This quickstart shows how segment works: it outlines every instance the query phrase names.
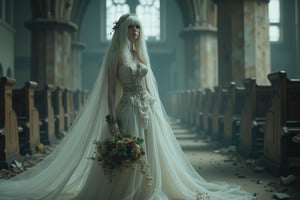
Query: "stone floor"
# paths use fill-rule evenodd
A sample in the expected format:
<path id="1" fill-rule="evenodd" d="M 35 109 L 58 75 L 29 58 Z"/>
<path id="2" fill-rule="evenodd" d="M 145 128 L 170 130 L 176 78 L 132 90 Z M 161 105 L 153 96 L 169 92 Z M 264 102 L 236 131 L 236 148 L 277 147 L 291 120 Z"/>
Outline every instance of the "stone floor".
<path id="1" fill-rule="evenodd" d="M 255 195 L 257 200 L 287 199 L 294 200 L 300 200 L 300 194 L 299 187 L 300 189 L 299 179 L 287 185 L 283 185 L 280 180 L 280 178 L 272 175 L 265 170 L 263 166 L 259 165 L 259 161 L 247 159 L 240 156 L 236 153 L 234 146 L 224 147 L 207 137 L 195 132 L 193 130 L 181 127 L 178 123 L 173 122 L 172 125 L 174 132 L 183 149 L 195 168 L 203 178 L 209 181 L 223 181 L 234 184 L 238 184 L 245 190 Z M 289 196 L 289 198 L 285 198 L 285 194 Z"/>

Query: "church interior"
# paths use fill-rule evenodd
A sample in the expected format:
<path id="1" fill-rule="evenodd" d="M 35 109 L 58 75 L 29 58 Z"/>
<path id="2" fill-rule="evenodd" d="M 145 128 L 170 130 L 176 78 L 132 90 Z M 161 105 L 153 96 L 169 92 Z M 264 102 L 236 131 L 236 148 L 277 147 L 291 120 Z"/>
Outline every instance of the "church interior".
<path id="1" fill-rule="evenodd" d="M 136 13 L 143 23 L 148 51 L 152 69 L 156 78 L 161 99 L 168 114 L 176 135 L 184 150 L 195 166 L 208 179 L 231 181 L 255 193 L 260 200 L 275 199 L 300 199 L 300 23 L 300 1 L 294 0 L 127 0 L 0 0 L 0 178 L 5 179 L 12 170 L 22 164 L 21 159 L 50 149 L 62 139 L 86 101 L 97 77 L 105 51 L 111 38 L 113 24 L 124 13 Z"/>

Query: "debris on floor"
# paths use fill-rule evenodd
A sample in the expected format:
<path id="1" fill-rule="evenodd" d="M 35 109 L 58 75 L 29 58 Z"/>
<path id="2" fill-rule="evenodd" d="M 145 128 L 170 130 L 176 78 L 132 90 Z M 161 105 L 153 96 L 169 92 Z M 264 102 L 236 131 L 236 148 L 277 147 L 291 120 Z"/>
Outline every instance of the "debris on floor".
<path id="1" fill-rule="evenodd" d="M 290 199 L 290 196 L 288 194 L 282 193 L 273 193 L 273 195 L 275 198 L 280 200 L 285 199 Z"/>

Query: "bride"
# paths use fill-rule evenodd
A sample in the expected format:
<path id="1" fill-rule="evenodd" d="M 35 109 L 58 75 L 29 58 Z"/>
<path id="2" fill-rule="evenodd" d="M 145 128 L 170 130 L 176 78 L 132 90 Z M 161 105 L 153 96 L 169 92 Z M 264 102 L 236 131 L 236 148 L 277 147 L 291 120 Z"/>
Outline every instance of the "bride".
<path id="1" fill-rule="evenodd" d="M 135 14 L 125 14 L 115 23 L 113 37 L 105 55 L 98 77 L 89 98 L 70 129 L 67 136 L 63 139 L 60 145 L 44 160 L 31 169 L 11 179 L 0 181 L 0 200 L 21 200 L 37 199 L 50 200 L 54 199 L 99 200 L 145 200 L 180 199 L 188 200 L 205 199 L 216 200 L 221 199 L 230 200 L 255 199 L 252 195 L 242 190 L 238 186 L 220 182 L 208 182 L 201 177 L 192 166 L 179 145 L 174 136 L 158 94 L 155 79 L 151 69 L 144 37 L 142 25 Z M 124 130 L 140 138 L 144 139 L 145 159 L 149 166 L 146 173 L 152 176 L 151 184 L 138 168 L 124 170 L 116 175 L 110 183 L 106 177 L 102 168 L 98 163 L 88 159 L 95 150 L 94 140 L 103 140 L 111 137 L 115 134 L 120 134 L 119 130 Z M 110 117 L 109 126 L 105 121 L 105 117 L 108 113 Z"/>

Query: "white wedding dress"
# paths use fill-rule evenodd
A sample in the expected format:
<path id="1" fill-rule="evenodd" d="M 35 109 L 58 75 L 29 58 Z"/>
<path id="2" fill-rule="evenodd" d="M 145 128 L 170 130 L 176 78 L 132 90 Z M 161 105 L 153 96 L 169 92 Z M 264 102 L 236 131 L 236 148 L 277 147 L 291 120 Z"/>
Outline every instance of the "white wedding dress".
<path id="1" fill-rule="evenodd" d="M 174 135 L 167 118 L 157 92 L 155 80 L 151 69 L 143 65 L 138 68 L 133 65 L 122 65 L 119 70 L 118 76 L 119 88 L 116 114 L 122 130 L 145 139 L 143 144 L 146 151 L 146 160 L 149 164 L 148 172 L 153 178 L 151 186 L 138 167 L 121 171 L 110 184 L 99 163 L 86 158 L 93 155 L 95 149 L 94 140 L 102 140 L 111 136 L 104 118 L 108 113 L 106 101 L 107 91 L 106 78 L 106 69 L 102 69 L 89 99 L 79 116 L 75 121 L 67 136 L 50 156 L 32 169 L 10 180 L 0 181 L 0 200 L 55 199 L 98 200 L 150 200 L 177 199 L 194 200 L 198 199 L 223 200 L 232 200 L 253 199 L 253 196 L 236 186 L 221 182 L 216 183 L 208 182 L 198 174 L 184 154 Z"/>

